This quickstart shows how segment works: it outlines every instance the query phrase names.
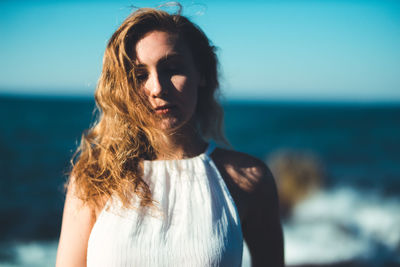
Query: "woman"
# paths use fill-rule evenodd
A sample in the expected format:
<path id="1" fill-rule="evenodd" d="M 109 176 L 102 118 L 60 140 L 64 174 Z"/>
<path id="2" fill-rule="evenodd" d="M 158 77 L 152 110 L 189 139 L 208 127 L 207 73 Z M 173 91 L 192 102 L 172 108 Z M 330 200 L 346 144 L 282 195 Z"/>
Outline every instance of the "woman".
<path id="1" fill-rule="evenodd" d="M 102 72 L 96 92 L 96 102 L 101 113 L 98 121 L 83 138 L 79 150 L 79 156 L 73 167 L 69 180 L 57 257 L 57 266 L 241 266 L 243 237 L 248 245 L 253 266 L 283 266 L 283 242 L 278 210 L 277 195 L 274 180 L 264 163 L 246 154 L 215 147 L 213 140 L 222 143 L 226 143 L 222 130 L 222 110 L 216 99 L 218 88 L 216 55 L 205 34 L 186 18 L 178 14 L 172 15 L 156 9 L 138 9 L 125 20 L 110 39 L 105 52 Z"/>

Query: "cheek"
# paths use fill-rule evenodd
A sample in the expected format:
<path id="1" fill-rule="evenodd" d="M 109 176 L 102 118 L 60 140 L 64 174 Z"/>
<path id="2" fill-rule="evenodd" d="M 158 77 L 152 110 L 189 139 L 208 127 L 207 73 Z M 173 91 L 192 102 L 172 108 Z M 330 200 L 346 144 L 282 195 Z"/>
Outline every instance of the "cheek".
<path id="1" fill-rule="evenodd" d="M 187 77 L 178 75 L 175 75 L 171 77 L 171 81 L 175 89 L 179 92 L 184 92 L 186 88 L 189 81 L 188 81 Z"/>
<path id="2" fill-rule="evenodd" d="M 171 80 L 175 88 L 182 99 L 184 101 L 187 103 L 194 104 L 197 102 L 197 97 L 198 85 L 197 81 L 192 80 L 194 79 L 189 79 L 185 77 L 181 76 L 182 77 L 173 77 Z"/>

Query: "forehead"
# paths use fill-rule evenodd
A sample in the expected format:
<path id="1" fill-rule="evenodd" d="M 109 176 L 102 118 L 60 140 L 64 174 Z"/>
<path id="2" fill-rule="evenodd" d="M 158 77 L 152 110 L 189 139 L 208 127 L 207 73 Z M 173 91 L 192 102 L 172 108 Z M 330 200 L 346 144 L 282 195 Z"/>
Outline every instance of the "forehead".
<path id="1" fill-rule="evenodd" d="M 152 63 L 157 62 L 161 59 L 167 58 L 170 56 L 178 56 L 189 59 L 191 58 L 191 54 L 190 50 L 184 41 L 180 38 L 178 34 L 161 31 L 153 31 L 148 33 L 142 38 L 138 41 L 135 48 L 136 52 L 136 59 L 139 63 L 148 65 Z"/>

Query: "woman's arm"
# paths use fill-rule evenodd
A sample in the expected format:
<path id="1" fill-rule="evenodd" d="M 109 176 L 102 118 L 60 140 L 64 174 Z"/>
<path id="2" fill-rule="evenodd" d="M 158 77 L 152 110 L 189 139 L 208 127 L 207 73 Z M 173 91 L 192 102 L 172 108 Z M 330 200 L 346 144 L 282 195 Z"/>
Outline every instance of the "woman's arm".
<path id="1" fill-rule="evenodd" d="M 284 258 L 283 237 L 279 214 L 279 210 L 278 197 L 275 182 L 267 166 L 263 163 L 259 162 L 256 167 L 252 168 L 248 173 L 256 183 L 250 195 L 246 217 L 242 225 L 244 238 L 248 246 L 252 261 L 252 266 L 274 266 L 272 267 L 284 266 Z"/>
<path id="2" fill-rule="evenodd" d="M 83 203 L 76 195 L 72 183 L 68 187 L 64 208 L 61 232 L 57 253 L 56 266 L 59 267 L 67 266 L 82 267 L 86 266 L 86 255 L 89 236 L 95 221 L 95 216 L 93 210 Z"/>

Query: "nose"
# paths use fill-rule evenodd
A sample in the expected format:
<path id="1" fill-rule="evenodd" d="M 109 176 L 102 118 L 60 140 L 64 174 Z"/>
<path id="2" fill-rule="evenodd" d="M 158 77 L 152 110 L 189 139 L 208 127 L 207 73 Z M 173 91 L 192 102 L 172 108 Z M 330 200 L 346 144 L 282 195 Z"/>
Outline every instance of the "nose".
<path id="1" fill-rule="evenodd" d="M 149 96 L 156 98 L 165 95 L 167 89 L 165 85 L 163 84 L 162 79 L 158 72 L 152 72 L 154 73 L 150 73 L 149 78 L 146 84 L 146 88 L 149 93 Z"/>

